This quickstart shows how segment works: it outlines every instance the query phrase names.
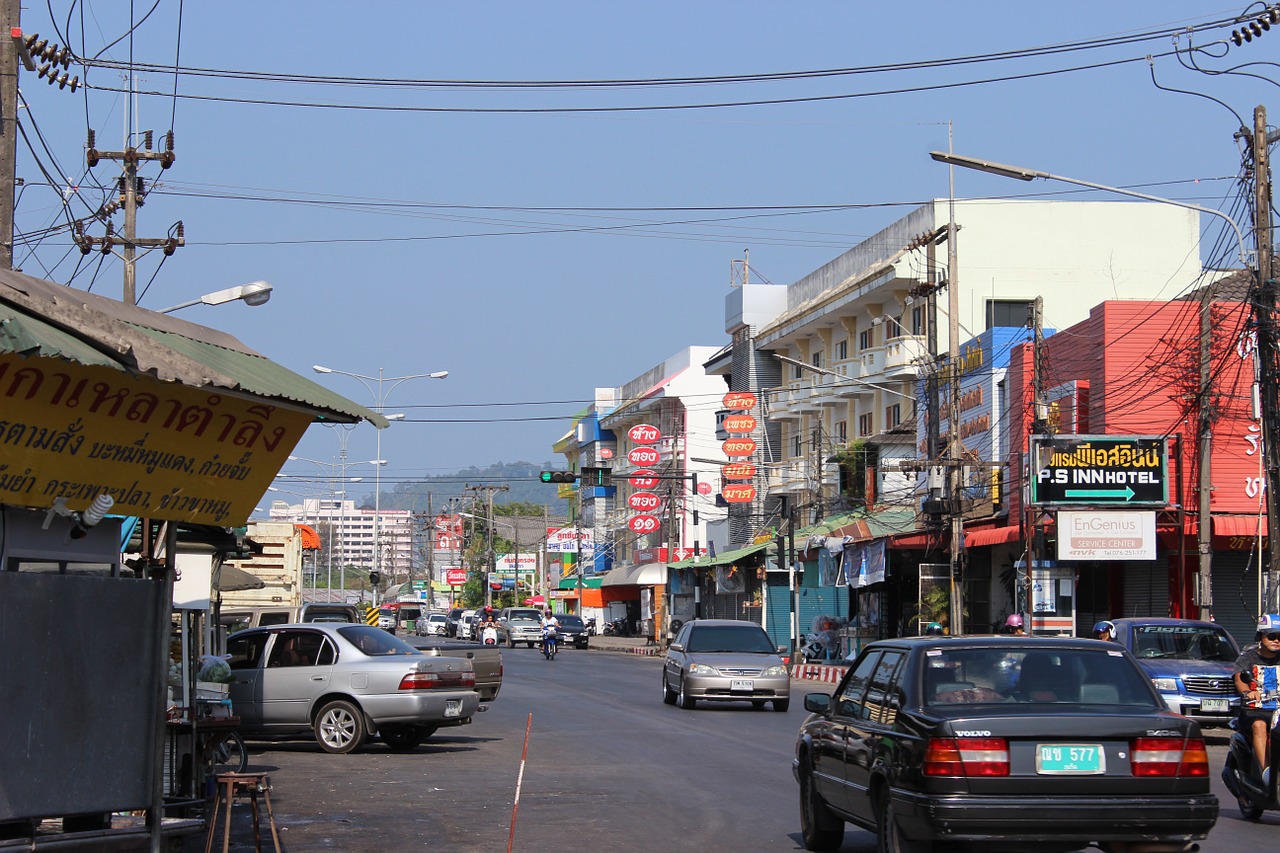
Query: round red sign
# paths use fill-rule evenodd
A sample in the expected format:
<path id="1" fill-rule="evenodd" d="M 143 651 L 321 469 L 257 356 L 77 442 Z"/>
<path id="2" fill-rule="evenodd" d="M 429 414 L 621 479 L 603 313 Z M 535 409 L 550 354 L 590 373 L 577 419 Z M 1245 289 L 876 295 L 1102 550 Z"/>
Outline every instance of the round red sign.
<path id="1" fill-rule="evenodd" d="M 661 504 L 661 499 L 658 495 L 648 492 L 637 492 L 630 495 L 628 499 L 628 506 L 635 510 L 646 512 L 656 510 Z"/>
<path id="2" fill-rule="evenodd" d="M 750 502 L 755 498 L 756 490 L 754 486 L 747 484 L 739 485 L 728 485 L 723 488 L 722 494 L 726 502 L 731 503 L 745 503 Z"/>
<path id="3" fill-rule="evenodd" d="M 632 517 L 628 524 L 629 528 L 634 532 L 638 534 L 642 534 L 654 532 L 658 530 L 661 524 L 660 520 L 655 516 L 648 514 L 642 514 Z"/>
<path id="4" fill-rule="evenodd" d="M 660 459 L 660 455 L 659 451 L 652 447 L 638 447 L 631 450 L 628 455 L 628 459 L 631 464 L 644 467 L 650 466 L 656 464 Z"/>
<path id="5" fill-rule="evenodd" d="M 630 441 L 637 444 L 654 444 L 661 440 L 661 432 L 657 427 L 647 424 L 637 424 L 629 429 L 627 434 Z"/>
<path id="6" fill-rule="evenodd" d="M 700 482 L 697 487 L 697 491 L 699 495 L 709 495 L 712 491 L 712 487 L 710 483 Z"/>
<path id="7" fill-rule="evenodd" d="M 601 460 L 608 460 L 614 458 L 614 450 L 609 447 L 601 447 L 598 452 L 598 454 Z"/>
<path id="8" fill-rule="evenodd" d="M 722 449 L 726 456 L 731 457 L 742 457 L 749 456 L 755 452 L 757 446 L 755 441 L 749 438 L 731 438 L 722 442 Z"/>
<path id="9" fill-rule="evenodd" d="M 756 396 L 750 392 L 729 392 L 723 396 L 722 404 L 725 409 L 741 411 L 749 410 L 755 406 L 757 402 Z"/>
<path id="10" fill-rule="evenodd" d="M 655 488 L 659 481 L 652 470 L 636 470 L 629 478 L 629 484 L 634 488 L 645 490 Z"/>
<path id="11" fill-rule="evenodd" d="M 727 416 L 724 421 L 724 427 L 725 431 L 731 434 L 746 434 L 751 432 L 757 427 L 757 421 L 754 416 L 741 414 Z"/>

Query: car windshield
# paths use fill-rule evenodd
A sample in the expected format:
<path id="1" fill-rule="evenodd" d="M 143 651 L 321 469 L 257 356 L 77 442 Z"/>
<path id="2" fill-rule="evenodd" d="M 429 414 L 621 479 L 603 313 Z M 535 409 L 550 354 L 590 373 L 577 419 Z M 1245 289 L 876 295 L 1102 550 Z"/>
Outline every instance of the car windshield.
<path id="1" fill-rule="evenodd" d="M 381 629 L 372 626 L 355 625 L 338 629 L 339 634 L 364 654 L 370 656 L 416 655 L 421 653 L 403 640 Z"/>
<path id="2" fill-rule="evenodd" d="M 1144 659 L 1158 658 L 1233 662 L 1238 655 L 1224 629 L 1211 626 L 1187 625 L 1138 625 L 1133 628 L 1134 635 L 1132 652 L 1138 657 Z"/>
<path id="3" fill-rule="evenodd" d="M 756 625 L 728 626 L 719 626 L 710 625 L 697 627 L 691 630 L 687 643 L 686 652 L 723 652 L 769 654 L 775 654 L 776 650 L 766 633 Z"/>
<path id="4" fill-rule="evenodd" d="M 555 614 L 556 618 L 562 628 L 579 628 L 583 627 L 583 622 L 581 618 L 575 615 L 563 614 Z"/>
<path id="5" fill-rule="evenodd" d="M 447 621 L 447 617 L 443 614 L 433 614 L 428 617 L 429 622 L 443 622 Z"/>
<path id="6" fill-rule="evenodd" d="M 921 687 L 924 706 L 933 708 L 982 704 L 1007 704 L 1011 713 L 1020 713 L 1016 708 L 1030 704 L 1059 704 L 1066 703 L 1132 707 L 1150 710 L 1158 705 L 1143 674 L 1119 651 L 1080 649 L 1055 649 L 1001 646 L 984 648 L 930 649 L 925 654 Z"/>

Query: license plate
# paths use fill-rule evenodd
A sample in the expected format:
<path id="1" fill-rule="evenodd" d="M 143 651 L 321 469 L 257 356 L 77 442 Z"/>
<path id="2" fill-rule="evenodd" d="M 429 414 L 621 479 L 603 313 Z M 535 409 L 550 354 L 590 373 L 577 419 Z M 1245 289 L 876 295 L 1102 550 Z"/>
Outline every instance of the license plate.
<path id="1" fill-rule="evenodd" d="M 444 712 L 445 717 L 457 717 L 461 715 L 462 709 L 462 700 L 446 700 L 445 713 Z"/>
<path id="2" fill-rule="evenodd" d="M 749 679 L 736 679 L 731 681 L 730 692 L 745 691 L 749 692 L 754 690 L 754 681 Z"/>
<path id="3" fill-rule="evenodd" d="M 1037 746 L 1036 765 L 1037 774 L 1058 775 L 1097 775 L 1105 772 L 1105 755 L 1100 745 L 1092 744 L 1041 744 Z"/>
<path id="4" fill-rule="evenodd" d="M 1229 713 L 1229 700 L 1224 698 L 1215 698 L 1213 699 L 1202 699 L 1200 705 L 1200 709 L 1202 713 Z"/>

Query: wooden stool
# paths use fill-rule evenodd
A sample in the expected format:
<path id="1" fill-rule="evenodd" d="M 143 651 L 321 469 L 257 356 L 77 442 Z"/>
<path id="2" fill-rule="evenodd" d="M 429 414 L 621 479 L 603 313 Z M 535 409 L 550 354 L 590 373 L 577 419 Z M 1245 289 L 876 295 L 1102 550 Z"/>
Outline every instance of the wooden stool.
<path id="1" fill-rule="evenodd" d="M 216 775 L 216 789 L 213 809 L 209 819 L 208 831 L 204 853 L 210 853 L 217 827 L 218 812 L 221 807 L 225 811 L 222 851 L 228 853 L 231 827 L 231 806 L 236 797 L 248 794 L 250 799 L 256 853 L 262 853 L 258 801 L 258 793 L 263 795 L 276 853 L 282 853 L 271 804 L 270 793 L 271 788 L 267 774 L 257 773 L 225 773 Z"/>

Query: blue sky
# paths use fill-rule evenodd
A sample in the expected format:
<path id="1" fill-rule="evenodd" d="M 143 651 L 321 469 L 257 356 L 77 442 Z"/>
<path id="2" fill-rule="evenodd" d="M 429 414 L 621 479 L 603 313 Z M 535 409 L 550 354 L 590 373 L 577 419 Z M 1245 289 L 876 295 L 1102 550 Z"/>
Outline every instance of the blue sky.
<path id="1" fill-rule="evenodd" d="M 188 245 L 159 266 L 156 253 L 138 263 L 140 304 L 157 310 L 238 283 L 265 278 L 276 288 L 268 305 L 186 308 L 184 318 L 224 329 L 275 360 L 307 375 L 315 363 L 372 377 L 450 370 L 448 380 L 410 380 L 388 395 L 388 410 L 408 416 L 383 434 L 384 483 L 499 461 L 542 461 L 596 386 L 618 386 L 688 345 L 721 346 L 731 263 L 750 251 L 753 280 L 783 284 L 803 276 L 930 198 L 948 195 L 947 170 L 927 157 L 953 134 L 955 151 L 1217 207 L 1232 199 L 1241 157 L 1233 132 L 1279 92 L 1280 29 L 1241 47 L 1226 44 L 1231 25 L 1189 34 L 1185 28 L 1231 19 L 1245 8 L 1210 2 L 1036 4 L 668 2 L 160 2 L 48 2 L 23 9 L 23 29 L 71 46 L 91 64 L 72 66 L 89 88 L 61 91 L 22 71 L 24 141 L 19 142 L 17 230 L 29 236 L 14 257 L 28 273 L 119 297 L 122 274 L 118 259 L 82 258 L 61 226 L 98 206 L 118 167 L 106 161 L 85 174 L 85 129 L 95 129 L 99 149 L 120 149 L 126 126 L 175 133 L 177 160 L 171 170 L 142 169 L 153 191 L 139 214 L 139 235 L 161 237 L 180 218 Z M 1159 33 L 1150 40 L 935 67 L 822 76 L 794 72 L 877 67 L 1134 37 Z M 956 195 L 1083 197 L 1068 188 L 960 172 Z M 335 432 L 315 427 L 296 452 L 327 463 L 339 454 Z M 789 74 L 789 78 L 618 87 L 583 82 L 719 78 Z M 348 437 L 351 461 L 375 458 L 374 430 L 363 425 Z M 362 404 L 374 400 L 356 381 L 317 377 Z M 172 73 L 174 66 L 240 72 L 229 77 Z M 131 102 L 122 67 L 132 62 L 141 70 Z M 577 81 L 575 86 L 475 85 Z"/>

